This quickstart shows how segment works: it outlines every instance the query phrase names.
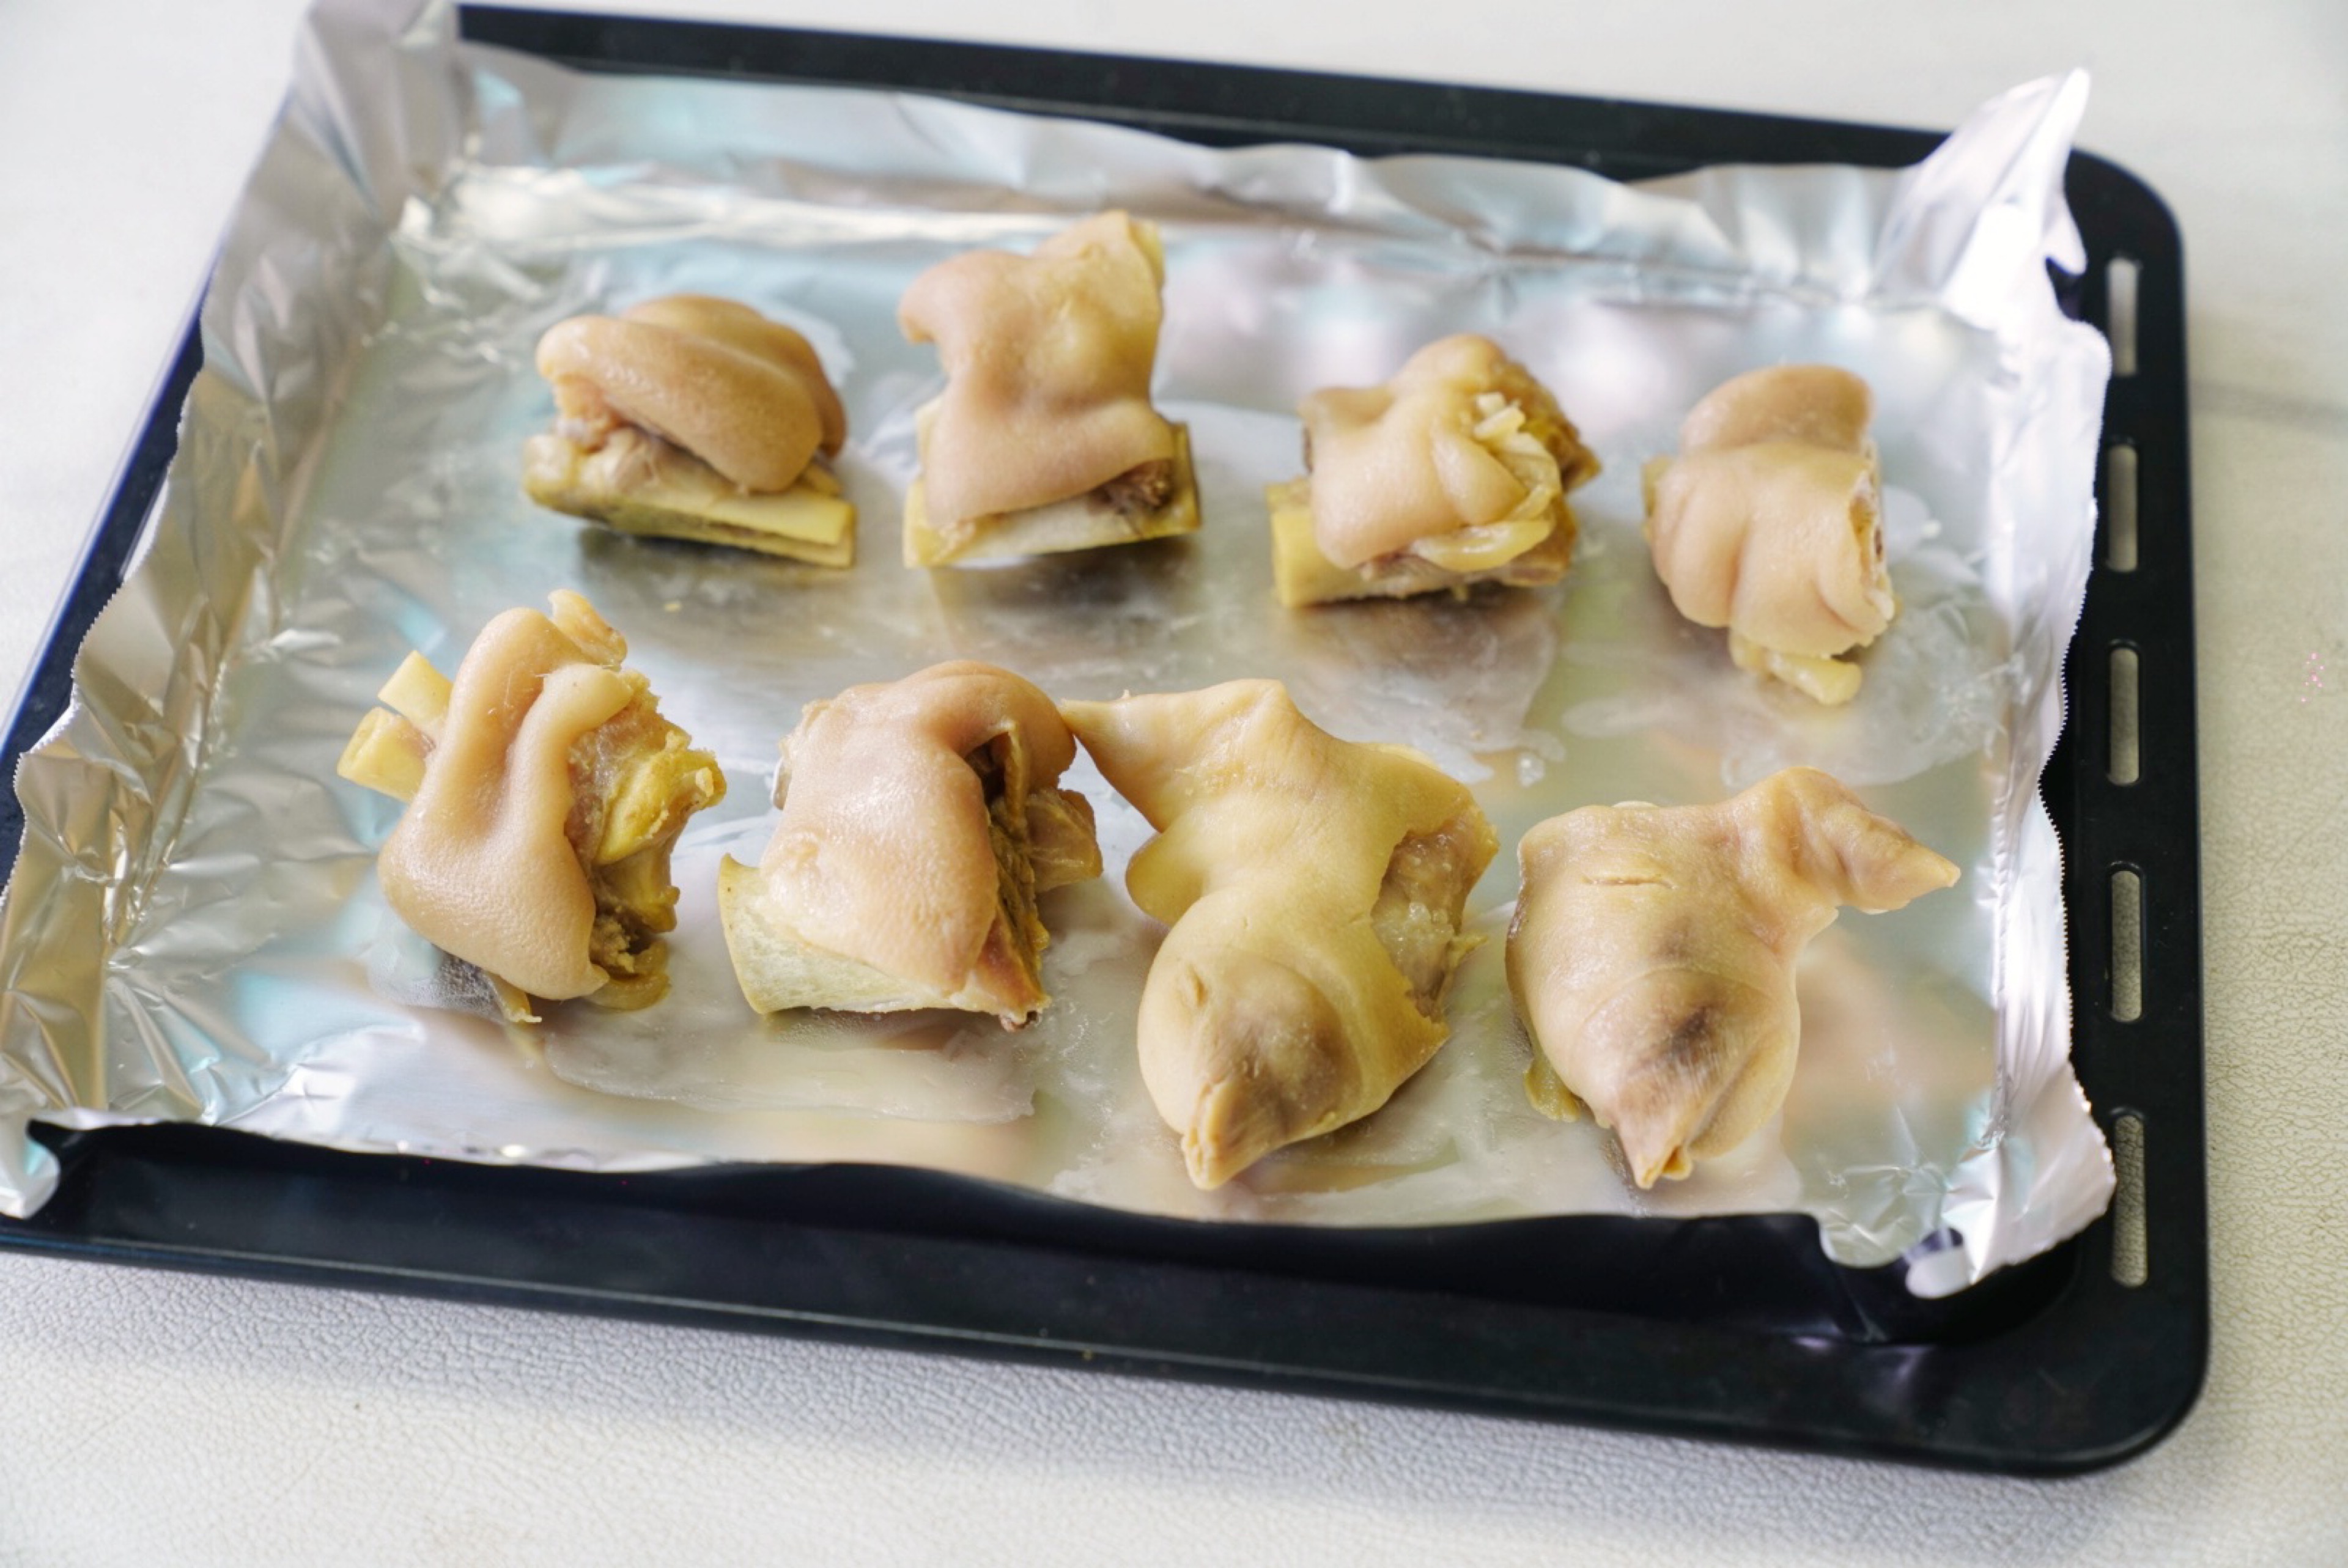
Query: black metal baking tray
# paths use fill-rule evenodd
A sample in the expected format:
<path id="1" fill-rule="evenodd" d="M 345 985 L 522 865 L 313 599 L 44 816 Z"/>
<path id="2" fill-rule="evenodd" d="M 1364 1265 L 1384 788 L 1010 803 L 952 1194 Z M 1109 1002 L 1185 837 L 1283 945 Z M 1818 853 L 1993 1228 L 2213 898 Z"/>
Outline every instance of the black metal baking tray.
<path id="1" fill-rule="evenodd" d="M 2134 371 L 2112 384 L 2104 441 L 2134 453 L 2134 496 L 2106 495 L 2106 532 L 2067 670 L 2072 720 L 2043 786 L 2065 845 L 2076 1071 L 2123 1155 L 2123 1204 L 2077 1239 L 1945 1302 L 1911 1299 L 1896 1269 L 1843 1270 L 1824 1259 L 1814 1221 L 1778 1215 L 1676 1222 L 1589 1216 L 1423 1230 L 1334 1231 L 1196 1224 L 1115 1214 L 935 1173 L 853 1166 L 718 1169 L 619 1178 L 351 1154 L 185 1125 L 42 1133 L 64 1168 L 57 1196 L 30 1222 L 0 1222 L 0 1245 L 97 1258 L 632 1317 L 690 1321 L 2013 1472 L 2075 1472 L 2124 1460 L 2166 1435 L 2199 1393 L 2208 1343 L 2197 794 L 2180 240 L 2161 201 L 2121 169 L 2076 155 L 2067 186 L 2090 255 L 2085 274 L 2056 279 L 2067 310 L 2106 325 L 2114 260 L 2135 264 Z M 1371 154 L 1436 150 L 1571 164 L 1632 179 L 1725 161 L 1906 165 L 1937 144 L 1932 133 L 1727 112 L 1281 71 L 763 28 L 469 8 L 465 36 L 584 67 L 891 87 L 1126 124 L 1213 145 L 1305 140 Z M 155 398 L 0 753 L 7 772 L 66 707 L 74 651 L 118 581 L 160 481 L 201 352 L 192 330 Z M 0 877 L 15 857 L 23 820 L 12 793 L 0 797 Z M 2115 877 L 2137 876 L 2142 920 L 2115 919 Z M 2116 649 L 2135 653 L 2134 702 L 2113 700 Z M 2107 765 L 2132 708 L 2136 769 Z M 2140 934 L 2139 963 L 2115 962 L 2114 932 Z"/>

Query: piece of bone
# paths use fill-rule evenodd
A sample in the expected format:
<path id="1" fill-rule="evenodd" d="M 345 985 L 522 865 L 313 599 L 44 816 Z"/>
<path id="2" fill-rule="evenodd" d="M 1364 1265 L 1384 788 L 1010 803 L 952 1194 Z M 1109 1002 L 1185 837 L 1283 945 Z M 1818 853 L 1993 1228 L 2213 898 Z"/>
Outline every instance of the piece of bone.
<path id="1" fill-rule="evenodd" d="M 1385 385 L 1366 388 L 1324 387 L 1303 403 L 1309 475 L 1270 488 L 1276 582 L 1282 603 L 1296 606 L 1344 599 L 1403 596 L 1447 589 L 1461 592 L 1480 581 L 1532 587 L 1559 579 L 1570 561 L 1576 525 L 1566 495 L 1595 476 L 1600 466 L 1547 389 L 1488 338 L 1461 333 L 1422 347 Z"/>
<path id="2" fill-rule="evenodd" d="M 1466 788 L 1406 747 L 1343 743 L 1305 720 L 1279 682 L 1256 679 L 1190 692 L 1063 704 L 1062 712 L 1105 776 L 1159 832 L 1131 861 L 1127 887 L 1143 911 L 1172 927 L 1146 979 L 1137 1026 L 1141 1071 L 1155 1105 L 1180 1139 L 1190 1178 L 1201 1189 L 1220 1186 L 1275 1149 L 1348 1124 L 1377 1110 L 1447 1039 L 1444 993 L 1471 938 L 1460 935 L 1465 897 L 1498 849 L 1491 827 Z"/>
<path id="3" fill-rule="evenodd" d="M 821 457 L 837 455 L 847 436 L 844 409 L 810 344 L 797 332 L 738 302 L 697 294 L 644 301 L 616 317 L 585 315 L 561 322 L 541 337 L 536 361 L 556 395 L 557 428 L 526 444 L 524 489 L 541 505 L 628 532 L 731 545 L 825 565 L 846 566 L 852 560 L 854 512 Z"/>
<path id="4" fill-rule="evenodd" d="M 1794 960 L 1845 903 L 1876 914 L 1955 882 L 1959 868 L 1865 806 L 1841 783 L 1813 768 L 1781 771 L 1724 803 L 1665 808 L 1640 803 L 1583 808 L 1538 824 L 1519 845 L 1522 887 L 1507 948 L 1509 985 L 1537 1047 L 1527 1087 L 1537 1107 L 1563 1117 L 1585 1107 L 1619 1138 L 1633 1180 L 1643 1189 L 1738 1146 L 1780 1108 L 1796 1063 L 1800 1031 Z"/>
<path id="5" fill-rule="evenodd" d="M 676 924 L 669 858 L 689 815 L 724 798 L 725 782 L 715 760 L 661 714 L 645 677 L 623 666 L 625 641 L 575 592 L 551 595 L 551 617 L 526 608 L 507 611 L 482 629 L 450 682 L 413 653 L 381 691 L 385 707 L 366 715 L 337 767 L 342 776 L 404 801 L 407 807 L 377 856 L 386 899 L 415 931 L 513 993 L 509 1010 L 528 1017 L 527 999 L 589 999 L 621 1009 L 650 1005 L 668 989 L 661 936 Z"/>
<path id="6" fill-rule="evenodd" d="M 1025 680 L 994 666 L 957 661 L 891 682 L 860 686 L 808 706 L 785 743 L 779 822 L 756 868 L 727 859 L 720 867 L 719 908 L 737 978 L 750 1004 L 761 1012 L 814 1007 L 875 1012 L 937 1007 L 994 1014 L 1015 1029 L 1046 1004 L 1039 958 L 1049 938 L 1035 900 L 1050 888 L 1099 875 L 1101 865 L 1089 803 L 1056 784 L 1076 755 L 1074 740 L 1047 697 Z"/>
<path id="7" fill-rule="evenodd" d="M 1150 404 L 1149 390 L 1161 318 L 1162 251 L 1155 226 L 1110 210 L 1047 239 L 1028 256 L 979 250 L 943 261 L 915 279 L 900 302 L 899 322 L 909 341 L 937 343 L 949 383 L 916 421 L 922 473 L 907 501 L 905 544 L 907 564 L 923 566 L 1121 543 L 1196 529 L 1199 515 L 1186 444 Z"/>
<path id="8" fill-rule="evenodd" d="M 1829 365 L 1793 365 L 1746 373 L 1715 389 L 1685 417 L 1678 457 L 1655 460 L 1645 468 L 1646 529 L 1657 571 L 1680 612 L 1697 624 L 1728 629 L 1731 655 L 1740 666 L 1785 681 L 1828 705 L 1849 702 L 1860 686 L 1860 670 L 1844 656 L 1879 638 L 1898 610 L 1884 556 L 1879 466 L 1868 429 L 1873 398 L 1862 379 Z"/>

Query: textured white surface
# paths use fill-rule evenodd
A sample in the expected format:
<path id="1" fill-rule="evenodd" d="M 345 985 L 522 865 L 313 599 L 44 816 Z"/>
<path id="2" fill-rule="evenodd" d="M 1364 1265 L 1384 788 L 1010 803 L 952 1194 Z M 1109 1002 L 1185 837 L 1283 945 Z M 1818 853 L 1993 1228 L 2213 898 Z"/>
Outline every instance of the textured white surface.
<path id="1" fill-rule="evenodd" d="M 869 0 L 858 8 L 645 2 L 632 8 L 1319 67 L 1942 126 L 2013 82 L 2082 61 L 2098 72 L 2083 140 L 2151 181 L 2184 225 L 2190 287 L 2216 1336 L 2209 1390 L 2181 1432 L 2137 1463 L 2070 1483 L 1987 1480 L 1345 1404 L 74 1264 L 0 1251 L 0 1378 L 12 1415 L 0 1475 L 0 1563 L 730 1562 L 1666 1561 L 1680 1564 L 2075 1563 L 2324 1564 L 2348 1562 L 2348 311 L 2337 289 L 2348 224 L 2348 11 L 2327 0 L 2193 6 L 1864 4 L 1618 5 L 1363 0 L 1344 27 L 1241 0 L 1022 5 L 981 13 L 933 0 Z M 20 680 L 282 88 L 298 5 L 292 0 L 174 5 L 30 0 L 0 12 L 0 693 Z"/>

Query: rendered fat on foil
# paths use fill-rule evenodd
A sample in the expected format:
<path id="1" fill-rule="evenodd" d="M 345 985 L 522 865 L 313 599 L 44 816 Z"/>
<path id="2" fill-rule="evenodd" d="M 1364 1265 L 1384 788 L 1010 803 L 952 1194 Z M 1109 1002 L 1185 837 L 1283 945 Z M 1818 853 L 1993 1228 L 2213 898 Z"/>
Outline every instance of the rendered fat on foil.
<path id="1" fill-rule="evenodd" d="M 2062 722 L 2060 669 L 2088 575 L 2106 346 L 2056 307 L 2044 264 L 2082 265 L 2060 180 L 2086 88 L 2075 74 L 2007 94 L 1912 169 L 1719 168 L 1630 188 L 1575 169 L 1437 156 L 1364 160 L 1309 145 L 1210 150 L 1127 129 L 864 90 L 586 75 L 456 40 L 453 12 L 327 3 L 311 18 L 291 99 L 232 218 L 202 317 L 205 355 L 163 494 L 127 583 L 80 650 L 73 707 L 19 772 L 27 833 L 0 916 L 0 1210 L 30 1213 L 57 1176 L 26 1126 L 192 1120 L 345 1148 L 602 1171 L 842 1160 L 924 1165 L 1142 1213 L 1341 1225 L 1425 1225 L 1540 1214 L 1809 1213 L 1840 1263 L 1907 1261 L 1911 1288 L 1941 1295 L 2075 1234 L 2106 1205 L 2111 1163 L 2071 1071 L 2058 846 L 2035 787 Z M 1711 802 L 1788 764 L 1824 767 L 1963 868 L 1960 888 L 1885 920 L 1838 923 L 1802 958 L 1800 1059 L 1782 1113 L 1736 1152 L 1641 1192 L 1603 1132 L 1535 1112 L 1502 962 L 1515 857 L 1505 852 L 1470 893 L 1448 1044 L 1375 1115 L 1200 1193 L 1139 1081 L 1133 1009 L 1162 933 L 1122 891 L 1148 825 L 1081 760 L 1063 782 L 1097 803 L 1105 876 L 1049 893 L 1048 1009 L 1017 1036 L 967 1016 L 753 1013 L 731 978 L 715 906 L 721 861 L 755 862 L 775 820 L 762 783 L 805 702 L 957 657 L 1004 665 L 1060 699 L 1099 700 L 1271 676 L 1334 735 L 1412 744 L 1471 788 L 1506 849 L 1540 819 L 1584 804 Z M 335 759 L 385 676 L 411 648 L 448 666 L 495 613 L 567 587 L 627 629 L 632 658 L 736 786 L 677 843 L 670 999 L 639 1014 L 561 1007 L 524 1035 L 451 991 L 447 966 L 389 912 L 374 869 L 397 806 L 335 779 Z M 918 465 L 915 415 L 943 385 L 934 354 L 897 332 L 898 297 L 930 265 L 980 245 L 1019 251 L 1109 206 L 1159 225 L 1167 270 L 1155 403 L 1190 434 L 1202 529 L 1111 552 L 932 573 L 896 567 L 894 529 Z M 551 416 L 531 351 L 554 322 L 679 292 L 737 298 L 806 337 L 834 377 L 850 429 L 833 467 L 867 534 L 850 572 L 586 528 L 521 495 L 522 450 Z M 1288 610 L 1274 596 L 1264 490 L 1299 472 L 1297 403 L 1315 387 L 1379 384 L 1418 346 L 1456 332 L 1488 335 L 1552 389 L 1607 470 L 1575 494 L 1576 562 L 1554 587 Z M 1647 559 L 1637 476 L 1703 393 L 1745 369 L 1804 361 L 1845 365 L 1875 389 L 1887 546 L 1900 606 L 1849 705 L 1828 710 L 1748 676 L 1674 612 Z"/>

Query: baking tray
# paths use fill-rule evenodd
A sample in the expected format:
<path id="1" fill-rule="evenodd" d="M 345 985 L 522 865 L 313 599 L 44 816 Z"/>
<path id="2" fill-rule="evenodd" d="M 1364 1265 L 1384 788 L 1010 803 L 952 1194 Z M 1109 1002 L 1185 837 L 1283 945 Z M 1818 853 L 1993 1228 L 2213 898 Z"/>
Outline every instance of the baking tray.
<path id="1" fill-rule="evenodd" d="M 2054 279 L 2066 311 L 2111 331 L 2115 261 L 2134 269 L 2133 312 L 2106 405 L 2097 564 L 2066 670 L 2071 720 L 2042 786 L 2065 848 L 2075 1068 L 2119 1158 L 2116 1209 L 2073 1241 L 1945 1301 L 1910 1296 L 1900 1269 L 1847 1270 L 1827 1261 L 1811 1219 L 1777 1215 L 1669 1221 L 1580 1216 L 1427 1229 L 1346 1231 L 1201 1224 L 1113 1213 L 933 1173 L 861 1166 L 728 1167 L 621 1177 L 349 1154 L 185 1124 L 38 1134 L 61 1158 L 60 1189 L 33 1220 L 0 1223 L 0 1245 L 68 1255 L 1104 1368 L 2018 1473 L 2065 1473 L 2115 1463 L 2159 1440 L 2190 1409 L 2206 1368 L 2208 1313 L 2196 764 L 2180 238 L 2159 199 L 2127 171 L 2082 153 L 2066 177 L 2089 267 Z M 1937 145 L 1936 133 L 1701 109 L 1284 71 L 801 31 L 468 7 L 463 36 L 585 68 L 880 87 L 1119 123 L 1214 146 L 1307 140 L 1361 153 L 1449 152 L 1573 165 L 1632 180 L 1721 162 L 1909 165 Z M 119 579 L 161 481 L 201 351 L 192 327 L 157 392 L 0 751 L 7 774 L 66 708 L 75 649 Z M 0 879 L 18 853 L 22 812 L 0 793 Z"/>

